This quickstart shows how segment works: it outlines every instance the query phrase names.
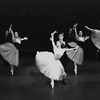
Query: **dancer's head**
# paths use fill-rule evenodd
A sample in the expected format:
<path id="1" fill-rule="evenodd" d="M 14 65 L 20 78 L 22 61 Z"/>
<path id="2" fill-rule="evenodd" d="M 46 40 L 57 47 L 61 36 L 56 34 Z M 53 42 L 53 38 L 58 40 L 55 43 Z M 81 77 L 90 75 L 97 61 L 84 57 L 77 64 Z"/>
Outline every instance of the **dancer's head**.
<path id="1" fill-rule="evenodd" d="M 64 33 L 60 34 L 59 34 L 58 38 L 60 39 L 58 40 L 63 40 L 64 36 Z"/>
<path id="2" fill-rule="evenodd" d="M 81 32 L 83 31 L 79 31 L 79 35 L 81 38 L 83 33 Z"/>
<path id="3" fill-rule="evenodd" d="M 18 35 L 19 37 L 18 32 L 15 32 L 14 34 L 17 39 Z"/>

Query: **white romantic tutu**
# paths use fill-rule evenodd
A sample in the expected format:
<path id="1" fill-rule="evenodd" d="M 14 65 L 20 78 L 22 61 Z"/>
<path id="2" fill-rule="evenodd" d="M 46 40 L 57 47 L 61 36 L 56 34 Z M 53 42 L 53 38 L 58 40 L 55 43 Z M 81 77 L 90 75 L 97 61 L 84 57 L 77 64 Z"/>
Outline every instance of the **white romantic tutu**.
<path id="1" fill-rule="evenodd" d="M 94 45 L 100 50 L 100 31 L 93 31 L 91 35 L 91 39 Z"/>
<path id="2" fill-rule="evenodd" d="M 54 54 L 51 52 L 46 51 L 42 52 L 37 52 L 36 56 L 35 60 L 36 58 L 36 63 L 37 67 L 40 71 L 42 73 L 47 77 L 54 80 L 61 80 L 66 77 L 66 74 L 64 70 L 63 66 L 60 61 L 61 60 L 55 59 L 55 58 Z"/>
<path id="3" fill-rule="evenodd" d="M 3 43 L 5 44 L 1 44 L 0 47 L 0 53 L 2 56 L 9 64 L 17 66 L 19 65 L 19 52 L 16 48 L 12 43 Z"/>

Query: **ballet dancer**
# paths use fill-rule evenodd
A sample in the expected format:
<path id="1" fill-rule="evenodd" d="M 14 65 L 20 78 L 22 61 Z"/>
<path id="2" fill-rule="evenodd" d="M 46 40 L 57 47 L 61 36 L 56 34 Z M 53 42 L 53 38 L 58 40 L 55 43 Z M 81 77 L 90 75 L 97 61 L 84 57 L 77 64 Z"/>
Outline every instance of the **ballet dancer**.
<path id="1" fill-rule="evenodd" d="M 40 71 L 42 73 L 47 77 L 51 79 L 51 83 L 50 83 L 52 88 L 54 88 L 54 80 L 58 80 L 59 81 L 65 78 L 66 78 L 67 74 L 66 74 L 62 64 L 61 63 L 59 59 L 62 57 L 63 53 L 67 50 L 71 50 L 72 49 L 64 48 L 62 49 L 60 45 L 61 44 L 57 44 L 57 46 L 54 41 L 54 34 L 58 32 L 57 31 L 53 31 L 55 32 L 51 33 L 51 37 L 50 40 L 52 44 L 53 48 L 53 54 L 52 52 L 44 51 L 39 52 L 41 51 L 37 51 L 35 59 L 36 59 L 36 63 L 37 67 Z M 72 48 L 75 49 L 77 48 Z"/>
<path id="2" fill-rule="evenodd" d="M 75 33 L 75 37 L 77 41 L 84 42 L 88 39 L 89 39 L 89 36 L 83 36 L 82 37 L 83 33 L 82 31 L 79 31 L 79 36 L 76 28 L 78 24 L 76 23 L 74 26 Z"/>
<path id="3" fill-rule="evenodd" d="M 96 46 L 97 50 L 97 55 L 100 51 L 100 30 L 98 29 L 93 29 L 87 26 L 84 27 L 89 30 L 90 32 L 91 30 L 91 39 L 94 45 Z"/>
<path id="4" fill-rule="evenodd" d="M 28 38 L 26 37 L 23 38 L 19 37 L 19 36 L 18 32 L 13 32 L 12 27 L 12 23 L 9 28 L 9 31 L 6 31 L 6 34 L 5 34 L 7 38 L 10 34 L 11 35 L 11 39 L 12 43 L 16 43 L 21 44 L 22 41 L 24 40 L 28 40 Z M 10 65 L 11 68 L 11 72 L 13 76 L 14 72 L 14 71 L 12 63 L 11 66 Z M 18 54 L 19 54 L 19 53 L 18 52 Z M 19 58 L 18 57 L 18 59 L 19 59 Z"/>
<path id="5" fill-rule="evenodd" d="M 75 75 L 77 75 L 77 64 L 81 65 L 83 61 L 83 49 L 75 42 L 71 42 L 67 43 L 67 44 L 72 47 L 77 47 L 77 50 L 75 50 L 67 51 L 67 55 L 74 63 L 74 67 Z M 73 29 L 75 31 L 75 38 L 77 41 L 84 42 L 88 39 L 90 38 L 88 36 L 84 37 L 81 35 L 83 35 L 82 31 L 79 31 L 79 35 L 78 36 L 77 29 L 76 28 L 78 24 L 77 23 L 72 27 L 74 28 L 70 31 L 72 32 Z M 69 34 L 71 35 L 71 33 Z"/>

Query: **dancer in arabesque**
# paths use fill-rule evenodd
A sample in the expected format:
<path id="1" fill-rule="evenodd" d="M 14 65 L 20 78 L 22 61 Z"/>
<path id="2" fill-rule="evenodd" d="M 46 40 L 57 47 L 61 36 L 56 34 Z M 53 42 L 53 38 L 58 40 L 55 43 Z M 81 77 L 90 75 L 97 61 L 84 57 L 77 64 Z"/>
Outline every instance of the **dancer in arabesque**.
<path id="1" fill-rule="evenodd" d="M 27 37 L 23 38 L 21 38 L 19 37 L 17 32 L 13 33 L 15 32 L 13 32 L 11 27 L 13 26 L 11 25 L 10 24 L 9 31 L 7 30 L 5 35 L 6 37 L 6 43 L 0 45 L 0 52 L 3 58 L 10 64 L 11 69 L 11 73 L 13 76 L 14 72 L 13 66 L 18 66 L 19 64 L 19 52 L 17 48 L 13 45 L 13 43 L 17 43 L 21 44 L 21 41 L 29 39 Z"/>
<path id="2" fill-rule="evenodd" d="M 54 38 L 54 34 L 58 32 L 57 31 L 53 31 L 55 32 L 51 33 L 51 37 L 50 40 L 52 44 L 53 48 L 53 53 L 48 51 L 37 51 L 36 58 L 35 56 L 36 62 L 37 68 L 38 68 L 41 73 L 42 73 L 47 77 L 51 79 L 51 83 L 50 83 L 53 89 L 54 87 L 54 80 L 55 80 L 59 81 L 64 79 L 65 77 L 66 79 L 67 74 L 66 74 L 62 64 L 61 63 L 59 59 L 62 57 L 63 53 L 67 50 L 71 50 L 72 49 L 64 48 L 62 49 L 60 45 L 61 44 L 55 45 Z M 76 48 L 71 48 L 74 49 L 78 49 Z"/>
<path id="3" fill-rule="evenodd" d="M 75 76 L 77 73 L 77 64 L 81 65 L 83 62 L 83 49 L 80 47 L 82 46 L 80 46 L 75 42 L 71 42 L 67 43 L 69 46 L 74 47 L 78 47 L 77 51 L 71 50 L 73 51 L 67 51 L 67 54 L 70 59 L 74 62 L 74 68 L 75 66 L 74 72 L 75 70 Z M 79 35 L 78 36 L 77 29 L 76 28 L 78 24 L 76 23 L 73 28 L 73 29 L 75 32 L 75 37 L 76 41 L 84 42 L 88 39 L 90 38 L 88 36 L 84 37 L 82 31 L 79 31 Z"/>

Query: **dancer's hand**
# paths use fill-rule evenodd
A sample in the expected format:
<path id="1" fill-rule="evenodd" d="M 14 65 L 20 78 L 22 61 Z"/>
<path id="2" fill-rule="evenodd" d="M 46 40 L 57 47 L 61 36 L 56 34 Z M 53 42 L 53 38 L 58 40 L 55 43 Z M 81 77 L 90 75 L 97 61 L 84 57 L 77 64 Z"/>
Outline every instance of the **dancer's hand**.
<path id="1" fill-rule="evenodd" d="M 24 37 L 25 40 L 28 40 L 28 37 Z"/>
<path id="2" fill-rule="evenodd" d="M 91 29 L 87 26 L 85 26 L 85 28 L 90 30 Z"/>
<path id="3" fill-rule="evenodd" d="M 12 29 L 10 28 L 12 27 L 12 23 L 9 28 L 9 33 Z"/>
<path id="4" fill-rule="evenodd" d="M 86 25 L 85 28 L 88 28 Z"/>
<path id="5" fill-rule="evenodd" d="M 77 22 L 74 26 L 74 29 L 78 24 Z"/>
<path id="6" fill-rule="evenodd" d="M 10 26 L 11 29 L 12 25 L 12 23 Z"/>
<path id="7" fill-rule="evenodd" d="M 53 41 L 51 37 L 50 40 L 51 41 Z"/>
<path id="8" fill-rule="evenodd" d="M 89 36 L 87 36 L 85 37 L 89 39 Z"/>
<path id="9" fill-rule="evenodd" d="M 10 30 L 12 26 L 12 23 L 9 28 Z"/>
<path id="10" fill-rule="evenodd" d="M 57 31 L 53 31 L 55 32 L 51 33 L 51 37 L 52 36 L 56 33 L 57 33 Z"/>
<path id="11" fill-rule="evenodd" d="M 84 38 L 85 41 L 91 37 L 87 36 Z"/>

